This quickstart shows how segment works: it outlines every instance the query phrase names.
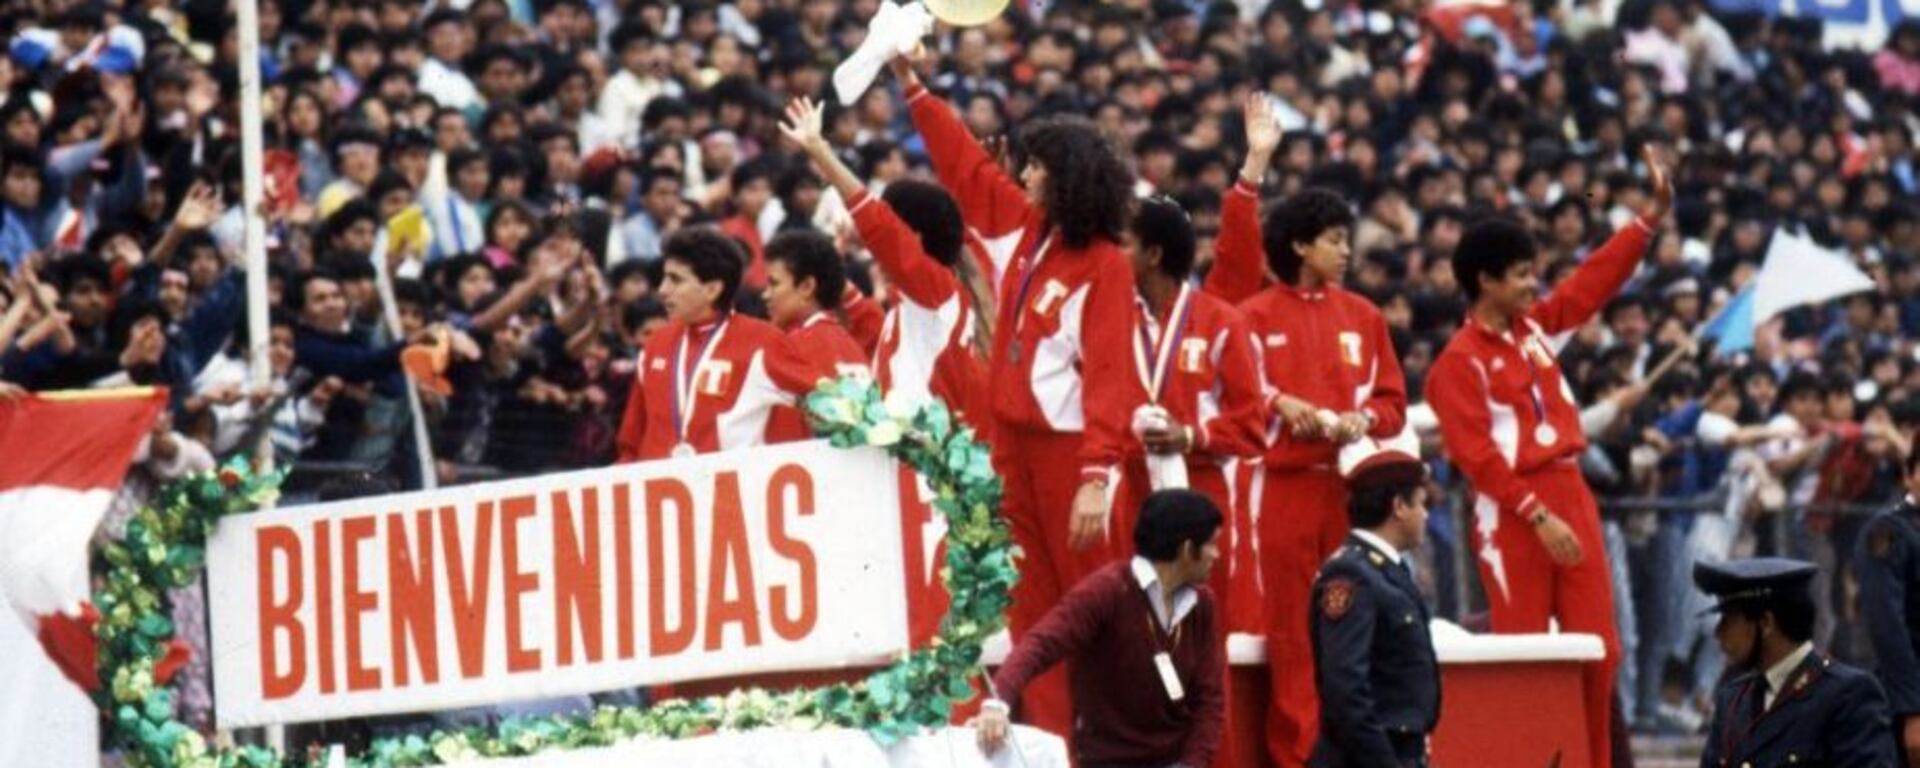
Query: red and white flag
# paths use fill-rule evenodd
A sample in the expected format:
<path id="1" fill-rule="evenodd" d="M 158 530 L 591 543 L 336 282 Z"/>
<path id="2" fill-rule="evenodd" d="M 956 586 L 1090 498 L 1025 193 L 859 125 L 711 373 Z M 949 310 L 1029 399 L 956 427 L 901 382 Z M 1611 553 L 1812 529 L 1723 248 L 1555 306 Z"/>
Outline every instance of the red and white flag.
<path id="1" fill-rule="evenodd" d="M 165 389 L 134 388 L 115 390 L 35 394 L 0 403 L 0 491 L 0 602 L 10 607 L 43 642 L 78 626 L 89 627 L 89 541 L 122 483 L 133 457 L 167 402 Z M 57 647 L 46 649 L 71 677 L 87 669 L 73 669 Z"/>

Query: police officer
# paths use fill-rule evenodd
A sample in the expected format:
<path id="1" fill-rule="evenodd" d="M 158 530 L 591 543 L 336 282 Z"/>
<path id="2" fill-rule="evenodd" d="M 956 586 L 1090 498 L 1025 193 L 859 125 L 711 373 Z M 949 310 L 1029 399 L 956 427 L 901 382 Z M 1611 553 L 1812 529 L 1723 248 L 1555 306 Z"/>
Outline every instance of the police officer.
<path id="1" fill-rule="evenodd" d="M 1719 599 L 1716 638 L 1734 670 L 1715 694 L 1714 716 L 1701 764 L 1705 768 L 1773 768 L 1777 766 L 1826 766 L 1834 768 L 1887 768 L 1897 765 L 1885 697 L 1878 683 L 1863 671 L 1830 659 L 1816 650 L 1811 641 L 1816 612 L 1809 587 L 1816 570 L 1812 563 L 1778 558 L 1758 558 L 1718 563 L 1695 563 L 1694 582 L 1704 592 Z"/>
<path id="2" fill-rule="evenodd" d="M 1383 449 L 1364 439 L 1343 452 L 1341 464 L 1349 488 L 1348 515 L 1352 529 L 1345 544 L 1323 565 L 1313 586 L 1311 628 L 1322 727 L 1309 764 L 1318 768 L 1409 766 L 1426 766 L 1428 737 L 1437 723 L 1440 704 L 1440 675 L 1428 628 L 1429 614 L 1405 561 L 1408 553 L 1421 543 L 1427 522 L 1425 468 L 1416 456 L 1417 446 Z"/>
<path id="3" fill-rule="evenodd" d="M 1859 604 L 1868 628 L 1878 665 L 1878 679 L 1887 692 L 1899 749 L 1908 768 L 1920 768 L 1920 446 L 1908 453 L 1904 466 L 1905 499 L 1893 508 L 1874 515 L 1858 537 L 1853 562 L 1860 585 Z"/>

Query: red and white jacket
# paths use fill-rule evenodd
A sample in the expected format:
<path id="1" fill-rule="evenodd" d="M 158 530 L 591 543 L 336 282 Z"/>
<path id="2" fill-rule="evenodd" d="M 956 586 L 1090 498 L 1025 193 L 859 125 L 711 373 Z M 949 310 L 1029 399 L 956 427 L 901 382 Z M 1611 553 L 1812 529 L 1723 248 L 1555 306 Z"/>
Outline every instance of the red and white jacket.
<path id="1" fill-rule="evenodd" d="M 843 293 L 841 311 L 845 319 L 844 327 L 849 336 L 858 344 L 864 355 L 870 357 L 877 348 L 888 310 L 878 301 L 868 296 L 849 281 Z"/>
<path id="2" fill-rule="evenodd" d="M 1161 350 L 1169 357 L 1157 401 L 1177 423 L 1194 428 L 1194 446 L 1188 455 L 1189 466 L 1217 466 L 1229 459 L 1258 457 L 1264 449 L 1265 401 L 1257 351 L 1242 315 L 1223 300 L 1191 287 L 1183 287 L 1187 305 L 1183 326 L 1173 339 L 1165 339 L 1162 325 L 1172 323 L 1182 312 L 1177 300 L 1165 320 L 1153 316 L 1145 301 L 1138 301 L 1132 347 L 1135 357 L 1135 380 L 1146 393 Z M 1144 447 L 1136 440 L 1130 446 L 1130 456 L 1144 456 Z"/>
<path id="3" fill-rule="evenodd" d="M 786 332 L 796 352 L 807 359 L 812 368 L 828 372 L 833 377 L 855 376 L 870 380 L 872 376 L 866 355 L 848 331 L 827 311 L 815 313 Z M 812 434 L 799 405 L 775 407 L 772 423 L 768 429 L 768 442 L 777 443 L 810 439 Z"/>
<path id="4" fill-rule="evenodd" d="M 981 413 L 986 367 L 973 353 L 975 309 L 958 276 L 926 254 L 918 234 L 904 223 L 886 203 L 863 191 L 849 201 L 850 211 L 863 242 L 895 288 L 898 300 L 888 312 L 873 359 L 873 367 L 878 385 L 888 394 L 899 392 L 915 403 L 936 396 L 976 429 L 984 419 L 968 416 Z"/>
<path id="5" fill-rule="evenodd" d="M 993 253 L 1010 238 L 1016 243 L 998 281 L 997 318 L 989 368 L 989 391 L 997 428 L 1083 434 L 1078 460 L 1083 474 L 1112 478 L 1130 438 L 1130 419 L 1140 393 L 1132 378 L 1128 335 L 1132 330 L 1134 286 L 1130 266 L 1115 242 L 1100 238 L 1077 249 L 1057 240 L 1042 211 L 1028 203 L 1024 192 L 968 132 L 949 105 L 915 84 L 907 93 L 914 123 L 923 136 L 937 176 L 958 203 L 965 221 Z"/>
<path id="6" fill-rule="evenodd" d="M 1469 314 L 1467 322 L 1438 357 L 1429 375 L 1425 393 L 1437 416 L 1447 454 L 1467 476 L 1479 497 L 1515 514 L 1528 515 L 1538 500 L 1521 476 L 1555 462 L 1576 457 L 1587 446 L 1579 422 L 1579 407 L 1557 363 L 1555 338 L 1582 325 L 1595 315 L 1633 274 L 1654 232 L 1651 227 L 1638 217 L 1587 258 L 1569 277 L 1523 316 L 1513 320 L 1509 332 L 1495 332 Z"/>
<path id="7" fill-rule="evenodd" d="M 772 416 L 776 408 L 794 405 L 822 379 L 835 374 L 806 357 L 787 336 L 767 322 L 736 313 L 696 329 L 674 321 L 655 332 L 639 355 L 635 386 L 631 390 L 616 443 L 618 462 L 667 458 L 682 441 L 701 454 L 777 442 Z M 675 403 L 679 382 L 686 381 L 691 392 Z M 681 435 L 680 420 L 686 423 L 685 435 Z"/>
<path id="8" fill-rule="evenodd" d="M 1406 384 L 1384 317 L 1368 299 L 1333 285 L 1306 291 L 1281 283 L 1262 288 L 1266 281 L 1257 191 L 1242 180 L 1225 196 L 1215 262 L 1205 284 L 1208 291 L 1227 300 L 1244 299 L 1238 306 L 1259 348 L 1266 385 L 1272 393 L 1289 395 L 1338 413 L 1358 410 L 1375 420 L 1367 435 L 1385 440 L 1405 428 Z M 1326 439 L 1295 440 L 1282 419 L 1268 412 L 1264 416 L 1269 445 L 1263 463 L 1274 468 L 1336 467 L 1339 445 Z"/>

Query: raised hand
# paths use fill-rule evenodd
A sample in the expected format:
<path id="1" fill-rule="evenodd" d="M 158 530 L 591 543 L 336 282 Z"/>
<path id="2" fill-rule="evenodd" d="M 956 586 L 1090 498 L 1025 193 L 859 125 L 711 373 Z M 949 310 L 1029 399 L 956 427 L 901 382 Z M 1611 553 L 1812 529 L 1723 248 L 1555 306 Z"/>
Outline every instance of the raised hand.
<path id="1" fill-rule="evenodd" d="M 1657 222 L 1663 219 L 1671 209 L 1673 204 L 1674 192 L 1669 172 L 1665 165 L 1661 163 L 1652 144 L 1644 144 L 1642 148 L 1642 157 L 1646 165 L 1654 189 L 1653 200 L 1642 215 L 1650 222 Z"/>
<path id="2" fill-rule="evenodd" d="M 802 96 L 791 101 L 786 110 L 786 120 L 779 125 L 782 134 L 794 142 L 811 155 L 830 151 L 830 147 L 824 135 L 822 110 L 812 99 Z"/>
<path id="3" fill-rule="evenodd" d="M 1248 143 L 1248 152 L 1241 173 L 1243 178 L 1254 184 L 1260 183 L 1271 164 L 1271 160 L 1281 141 L 1283 134 L 1267 96 L 1264 92 L 1255 92 L 1248 95 L 1244 107 L 1245 131 Z"/>
<path id="4" fill-rule="evenodd" d="M 218 191 L 211 185 L 204 183 L 196 183 L 190 187 L 175 214 L 175 225 L 190 231 L 204 230 L 220 216 L 221 208 Z"/>

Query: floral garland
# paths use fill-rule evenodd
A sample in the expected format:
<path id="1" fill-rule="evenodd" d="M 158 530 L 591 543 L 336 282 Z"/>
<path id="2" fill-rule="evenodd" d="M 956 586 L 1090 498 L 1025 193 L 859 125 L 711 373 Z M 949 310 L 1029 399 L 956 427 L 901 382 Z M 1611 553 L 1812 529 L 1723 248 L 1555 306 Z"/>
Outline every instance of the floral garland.
<path id="1" fill-rule="evenodd" d="M 804 402 L 817 432 L 836 447 L 877 446 L 916 469 L 937 495 L 932 505 L 949 523 L 943 581 L 952 598 L 936 639 L 860 682 L 781 692 L 747 689 L 704 699 L 667 701 L 645 708 L 604 706 L 584 715 L 511 719 L 494 728 L 474 727 L 375 741 L 366 753 L 348 758 L 353 766 L 392 768 L 610 745 L 637 738 L 679 738 L 776 726 L 799 729 L 834 727 L 862 729 L 883 744 L 948 723 L 953 704 L 971 698 L 984 640 L 1002 628 L 1016 574 L 1008 527 L 998 513 L 1003 488 L 984 446 L 937 401 L 915 406 L 882 395 L 872 383 L 849 378 L 822 383 Z M 173 690 L 155 682 L 155 672 L 167 655 L 175 630 L 164 612 L 163 590 L 190 584 L 203 565 L 206 536 L 222 517 L 251 510 L 275 497 L 282 474 L 255 475 L 242 460 L 211 471 L 169 485 L 129 523 L 125 538 L 106 547 L 108 574 L 93 600 L 100 613 L 98 667 L 104 686 L 95 696 L 109 719 L 110 739 L 130 766 L 158 768 L 265 768 L 302 763 L 260 747 L 211 747 L 196 731 L 176 719 Z"/>

